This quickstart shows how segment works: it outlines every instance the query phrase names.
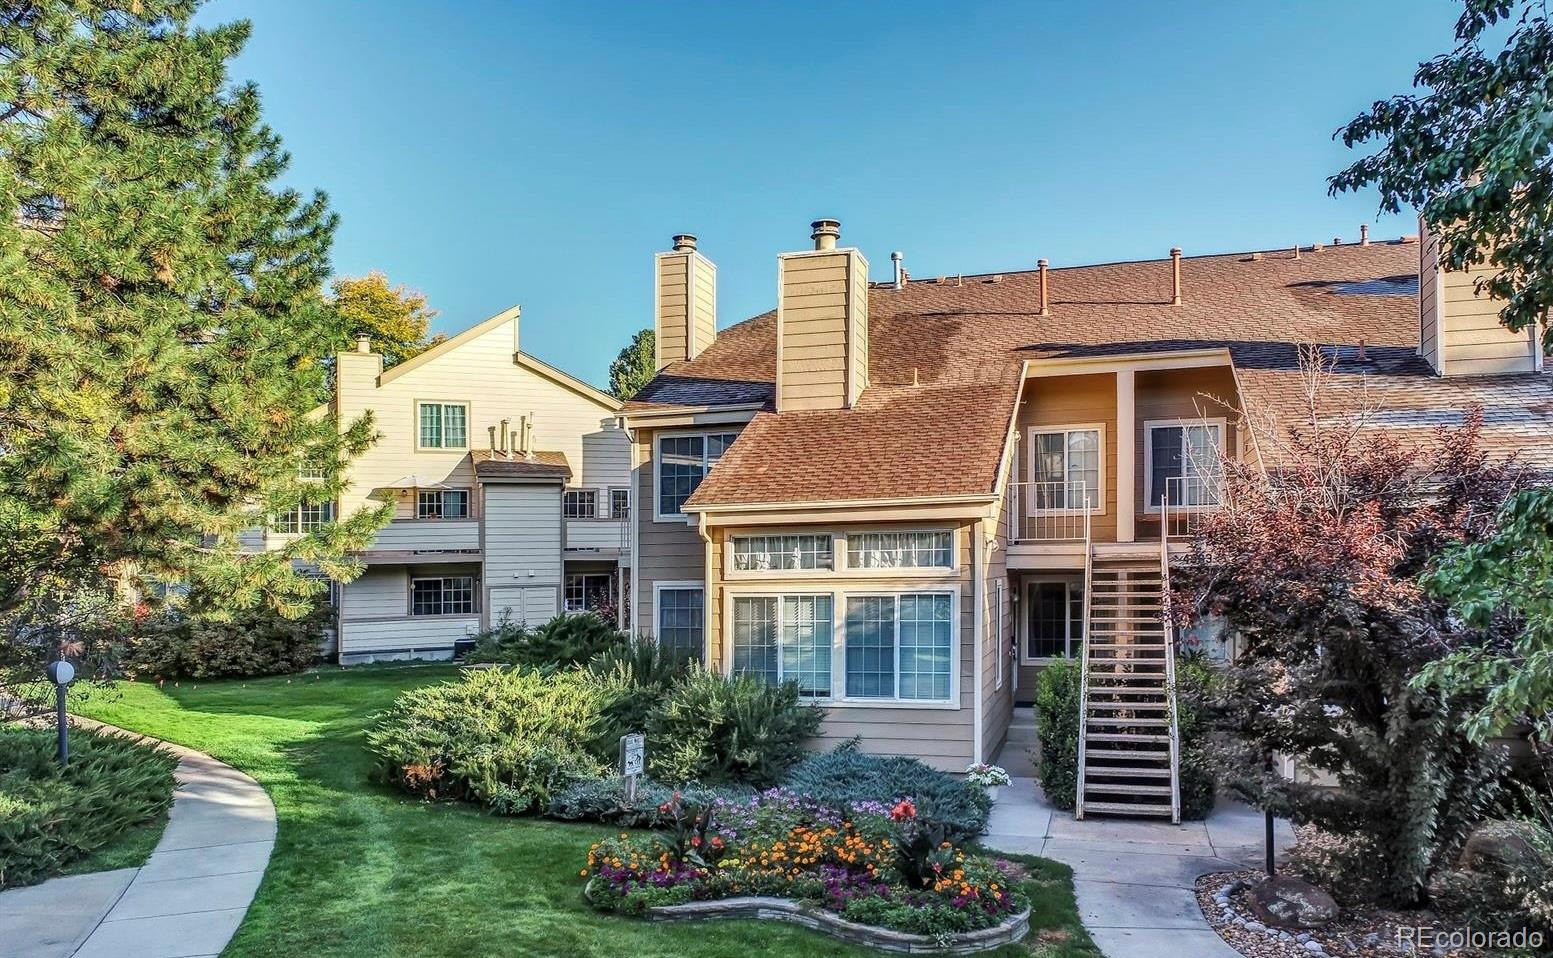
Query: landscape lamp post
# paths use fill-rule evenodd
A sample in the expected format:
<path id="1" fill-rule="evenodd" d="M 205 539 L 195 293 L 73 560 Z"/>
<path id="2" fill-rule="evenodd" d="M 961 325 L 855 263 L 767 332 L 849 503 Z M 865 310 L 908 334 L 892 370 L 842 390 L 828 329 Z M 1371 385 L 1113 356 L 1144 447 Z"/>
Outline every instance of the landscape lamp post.
<path id="1" fill-rule="evenodd" d="M 68 765 L 68 746 L 66 706 L 67 689 L 75 674 L 74 668 L 68 661 L 61 660 L 50 663 L 47 667 L 47 676 L 54 683 L 56 691 L 56 713 L 58 737 L 57 758 L 61 766 Z"/>

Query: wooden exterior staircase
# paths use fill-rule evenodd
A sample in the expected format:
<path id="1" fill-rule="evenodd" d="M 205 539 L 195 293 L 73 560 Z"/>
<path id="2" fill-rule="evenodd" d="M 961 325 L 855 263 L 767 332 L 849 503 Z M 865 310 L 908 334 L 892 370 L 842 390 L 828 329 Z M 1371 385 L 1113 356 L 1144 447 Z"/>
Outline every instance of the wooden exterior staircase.
<path id="1" fill-rule="evenodd" d="M 1168 546 L 1162 541 L 1158 550 L 1099 554 L 1089 545 L 1084 596 L 1085 639 L 1083 653 L 1076 817 L 1082 819 L 1089 813 L 1167 818 L 1180 823 L 1178 724 L 1174 704 L 1174 639 L 1164 600 L 1169 588 Z"/>

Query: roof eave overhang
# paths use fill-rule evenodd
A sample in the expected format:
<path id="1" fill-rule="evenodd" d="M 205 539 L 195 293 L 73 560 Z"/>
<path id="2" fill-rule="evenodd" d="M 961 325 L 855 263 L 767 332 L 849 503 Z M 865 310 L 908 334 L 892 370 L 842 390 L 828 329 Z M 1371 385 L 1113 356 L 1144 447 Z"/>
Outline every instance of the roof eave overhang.
<path id="1" fill-rule="evenodd" d="M 641 409 L 626 410 L 619 414 L 619 419 L 625 428 L 654 428 L 675 426 L 747 423 L 759 412 L 767 408 L 767 403 L 754 403 L 699 406 L 667 406 L 662 409 L 645 410 Z"/>
<path id="2" fill-rule="evenodd" d="M 839 522 L 975 519 L 989 517 L 998 500 L 994 493 L 930 497 L 900 497 L 879 499 L 720 504 L 685 505 L 685 511 L 697 518 L 699 524 L 707 526 L 788 525 L 829 524 Z"/>
<path id="3" fill-rule="evenodd" d="M 1043 377 L 1156 369 L 1179 369 L 1234 365 L 1228 347 L 1213 347 L 1201 349 L 1160 352 L 1144 352 L 1095 356 L 1045 358 L 1027 360 L 1025 371 L 1026 377 Z"/>

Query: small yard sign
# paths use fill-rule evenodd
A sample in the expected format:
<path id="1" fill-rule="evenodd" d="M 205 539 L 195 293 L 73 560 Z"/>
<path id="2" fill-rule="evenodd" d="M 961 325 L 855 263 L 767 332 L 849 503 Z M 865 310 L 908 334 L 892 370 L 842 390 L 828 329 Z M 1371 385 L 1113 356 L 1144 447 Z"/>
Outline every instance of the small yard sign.
<path id="1" fill-rule="evenodd" d="M 635 801 L 637 779 L 644 771 L 645 743 L 645 735 L 641 733 L 632 733 L 620 737 L 620 761 L 621 773 L 624 779 L 627 799 L 630 803 Z"/>

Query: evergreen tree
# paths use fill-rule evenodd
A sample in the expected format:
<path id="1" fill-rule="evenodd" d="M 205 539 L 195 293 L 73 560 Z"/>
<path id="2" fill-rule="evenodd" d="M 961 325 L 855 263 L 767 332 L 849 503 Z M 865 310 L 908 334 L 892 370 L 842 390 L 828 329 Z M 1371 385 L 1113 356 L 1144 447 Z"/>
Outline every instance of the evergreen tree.
<path id="1" fill-rule="evenodd" d="M 655 335 L 653 329 L 643 329 L 634 335 L 629 344 L 621 350 L 609 368 L 610 393 L 617 399 L 623 401 L 630 399 L 652 379 L 656 372 Z"/>
<path id="2" fill-rule="evenodd" d="M 275 184 L 290 160 L 261 118 L 257 90 L 228 83 L 227 66 L 250 36 L 248 23 L 193 28 L 197 0 L 33 0 L 0 9 L 0 538 L 0 614 L 24 621 L 50 593 L 155 595 L 150 582 L 182 583 L 232 609 L 265 603 L 286 614 L 301 614 L 324 586 L 293 568 L 299 559 L 335 578 L 348 579 L 358 570 L 347 554 L 365 545 L 386 516 L 376 509 L 345 517 L 275 553 L 243 553 L 238 534 L 304 502 L 334 499 L 342 465 L 374 439 L 370 420 L 338 426 L 316 400 L 324 391 L 324 356 L 338 335 L 321 294 L 335 220 L 322 194 L 306 198 Z M 12 625 L 10 646 L 48 644 L 52 637 Z M 321 482 L 300 479 L 303 463 L 323 469 Z"/>
<path id="3" fill-rule="evenodd" d="M 332 282 L 330 303 L 338 315 L 342 333 L 339 348 L 350 348 L 358 335 L 370 335 L 375 350 L 383 355 L 385 369 L 445 341 L 445 335 L 428 336 L 429 323 L 438 313 L 428 307 L 425 295 L 402 286 L 391 287 L 384 273 L 373 271 L 362 277 L 341 277 Z"/>
<path id="4" fill-rule="evenodd" d="M 1499 317 L 1511 331 L 1534 327 L 1553 307 L 1553 151 L 1553 30 L 1544 0 L 1463 0 L 1463 12 L 1455 28 L 1456 49 L 1420 64 L 1413 85 L 1425 92 L 1382 100 L 1337 132 L 1348 147 L 1380 141 L 1382 147 L 1331 178 L 1331 192 L 1378 187 L 1383 211 L 1397 213 L 1407 206 L 1418 209 L 1431 230 L 1440 236 L 1442 261 L 1451 269 L 1477 268 L 1495 271 L 1485 290 L 1505 303 Z M 1504 38 L 1502 50 L 1485 49 L 1484 41 Z M 1544 328 L 1544 343 L 1553 350 L 1553 328 Z"/>

